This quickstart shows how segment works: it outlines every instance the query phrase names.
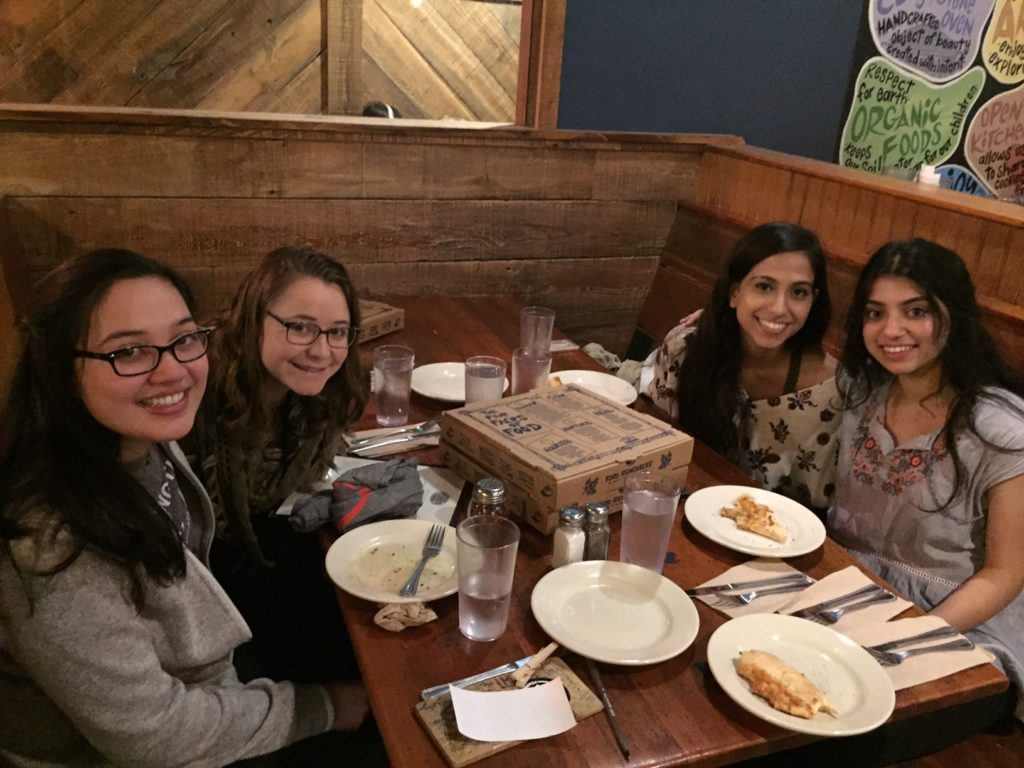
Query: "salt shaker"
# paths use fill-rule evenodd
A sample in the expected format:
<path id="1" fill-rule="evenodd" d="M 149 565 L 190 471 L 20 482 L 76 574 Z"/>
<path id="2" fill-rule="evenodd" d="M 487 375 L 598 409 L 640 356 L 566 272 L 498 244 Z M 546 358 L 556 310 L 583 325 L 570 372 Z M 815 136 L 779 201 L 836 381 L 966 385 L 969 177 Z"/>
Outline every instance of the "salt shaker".
<path id="1" fill-rule="evenodd" d="M 609 512 L 609 504 L 605 502 L 592 502 L 586 505 L 586 521 L 584 529 L 585 535 L 585 552 L 583 560 L 598 560 L 607 559 L 610 536 L 610 528 L 608 520 Z"/>
<path id="2" fill-rule="evenodd" d="M 475 485 L 470 503 L 467 512 L 467 517 L 478 515 L 489 515 L 506 516 L 504 506 L 506 498 L 506 489 L 504 484 L 499 478 L 481 478 Z"/>
<path id="3" fill-rule="evenodd" d="M 576 506 L 566 506 L 560 510 L 560 524 L 553 537 L 552 565 L 556 568 L 582 560 L 585 546 L 585 535 L 582 527 L 585 515 L 583 510 Z"/>

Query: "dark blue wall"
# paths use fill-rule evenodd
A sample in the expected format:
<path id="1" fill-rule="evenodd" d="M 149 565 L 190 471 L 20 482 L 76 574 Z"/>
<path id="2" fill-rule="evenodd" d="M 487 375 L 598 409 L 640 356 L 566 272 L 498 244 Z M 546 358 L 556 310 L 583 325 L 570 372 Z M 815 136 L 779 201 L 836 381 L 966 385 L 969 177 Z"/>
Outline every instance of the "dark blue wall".
<path id="1" fill-rule="evenodd" d="M 568 0 L 558 124 L 559 128 L 659 132 L 705 132 L 739 134 L 748 144 L 833 162 L 849 100 L 848 88 L 853 76 L 854 51 L 866 6 L 863 0 Z"/>

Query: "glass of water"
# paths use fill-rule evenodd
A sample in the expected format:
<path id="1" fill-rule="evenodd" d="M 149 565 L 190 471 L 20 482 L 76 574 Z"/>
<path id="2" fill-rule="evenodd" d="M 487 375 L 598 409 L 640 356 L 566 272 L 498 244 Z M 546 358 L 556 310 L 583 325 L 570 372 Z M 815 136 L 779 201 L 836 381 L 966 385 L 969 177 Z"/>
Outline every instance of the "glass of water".
<path id="1" fill-rule="evenodd" d="M 507 518 L 491 515 L 475 515 L 460 522 L 457 528 L 457 551 L 459 587 L 459 629 L 470 640 L 491 641 L 501 636 L 506 629 L 520 532 L 518 526 Z"/>
<path id="2" fill-rule="evenodd" d="M 662 572 L 667 548 L 681 492 L 680 487 L 670 478 L 646 470 L 626 477 L 624 484 L 623 507 L 620 543 L 620 561 L 645 567 L 658 573 Z"/>
<path id="3" fill-rule="evenodd" d="M 476 356 L 467 359 L 465 365 L 465 403 L 468 405 L 476 402 L 500 399 L 505 389 L 505 377 L 506 365 L 503 359 L 489 356 Z"/>
<path id="4" fill-rule="evenodd" d="M 376 406 L 376 420 L 379 425 L 388 427 L 404 425 L 408 422 L 412 374 L 415 358 L 414 349 L 399 345 L 382 345 L 373 350 L 373 382 Z"/>

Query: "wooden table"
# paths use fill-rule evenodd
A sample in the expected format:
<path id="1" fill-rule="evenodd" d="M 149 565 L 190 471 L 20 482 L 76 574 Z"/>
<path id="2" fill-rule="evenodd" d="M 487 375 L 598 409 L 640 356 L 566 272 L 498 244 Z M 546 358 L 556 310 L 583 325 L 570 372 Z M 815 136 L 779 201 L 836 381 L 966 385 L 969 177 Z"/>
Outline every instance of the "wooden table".
<path id="1" fill-rule="evenodd" d="M 507 632 L 494 643 L 471 642 L 459 632 L 456 595 L 431 603 L 439 620 L 398 633 L 385 632 L 372 623 L 376 605 L 338 591 L 338 599 L 392 764 L 398 768 L 446 765 L 412 711 L 423 688 L 478 672 L 534 652 L 550 640 L 533 618 L 529 602 L 534 583 L 548 571 L 551 539 L 523 525 Z M 667 662 L 641 667 L 603 666 L 603 678 L 633 749 L 629 765 L 658 766 L 685 765 L 716 766 L 796 746 L 815 740 L 768 725 L 739 708 L 718 688 L 705 662 L 708 637 L 728 618 L 696 600 L 700 621 L 699 635 L 688 650 Z M 405 329 L 364 345 L 364 360 L 379 343 L 405 343 L 415 348 L 418 364 L 462 360 L 476 354 L 493 354 L 508 359 L 518 337 L 518 309 L 523 305 L 514 299 L 462 299 L 427 297 L 386 299 L 406 309 Z M 528 742 L 483 761 L 488 766 L 625 765 L 604 714 L 585 719 L 568 732 L 549 739 Z M 985 665 L 897 693 L 894 719 L 902 719 L 981 698 L 1005 689 L 1009 681 L 992 666 Z M 664 576 L 685 587 L 696 585 L 749 558 L 706 540 L 683 521 L 675 526 L 668 548 L 677 558 L 665 566 Z M 690 491 L 714 484 L 751 484 L 733 465 L 702 445 L 696 447 L 687 482 Z M 855 561 L 830 539 L 819 551 L 786 561 L 818 579 Z M 555 353 L 552 370 L 599 368 L 584 352 Z M 414 394 L 411 406 L 413 420 L 436 415 L 445 405 Z M 590 682 L 583 662 L 573 653 L 563 657 L 584 681 Z M 415 453 L 425 462 L 440 463 L 437 449 Z M 618 515 L 613 516 L 612 557 L 618 550 Z M 361 426 L 374 427 L 372 405 Z"/>

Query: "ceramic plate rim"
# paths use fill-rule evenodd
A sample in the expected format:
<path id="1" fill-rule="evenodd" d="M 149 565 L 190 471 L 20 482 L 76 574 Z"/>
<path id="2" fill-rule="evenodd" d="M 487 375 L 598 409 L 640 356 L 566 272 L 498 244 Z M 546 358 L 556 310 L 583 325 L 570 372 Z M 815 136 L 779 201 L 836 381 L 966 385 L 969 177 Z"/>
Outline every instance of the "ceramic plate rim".
<path id="1" fill-rule="evenodd" d="M 735 485 L 716 485 L 703 488 L 693 493 L 685 500 L 684 513 L 687 519 L 699 533 L 727 548 L 742 553 L 765 557 L 793 557 L 814 551 L 824 544 L 826 536 L 824 524 L 812 511 L 802 504 L 780 494 L 759 488 Z M 758 502 L 769 506 L 790 517 L 799 517 L 809 530 L 807 540 L 803 543 L 791 541 L 777 543 L 759 535 L 737 529 L 733 521 L 718 514 L 722 505 L 732 502 L 743 493 L 751 495 Z M 707 501 L 722 496 L 724 501 Z"/>
<path id="2" fill-rule="evenodd" d="M 693 602 L 679 586 L 666 577 L 635 565 L 607 560 L 594 560 L 576 563 L 550 571 L 537 582 L 531 595 L 531 608 L 535 618 L 547 634 L 565 648 L 600 662 L 629 666 L 637 666 L 658 663 L 675 657 L 691 646 L 699 630 L 699 615 Z M 573 635 L 559 620 L 557 595 L 567 593 L 575 585 L 578 592 L 596 579 L 601 579 L 601 569 L 610 569 L 603 578 L 621 579 L 624 573 L 660 579 L 655 594 L 662 598 L 663 604 L 668 597 L 672 603 L 666 605 L 672 616 L 672 629 L 665 640 L 648 647 L 658 650 L 643 657 L 644 649 L 616 654 L 605 653 L 602 648 L 577 635 Z M 609 621 L 608 625 L 613 626 L 615 622 Z"/>
<path id="3" fill-rule="evenodd" d="M 442 551 L 451 557 L 456 566 L 451 576 L 434 591 L 421 591 L 416 595 L 408 598 L 368 587 L 353 574 L 352 570 L 359 556 L 375 541 L 383 537 L 387 539 L 423 543 L 433 522 L 413 518 L 409 519 L 379 521 L 361 526 L 344 534 L 333 542 L 325 557 L 325 568 L 332 582 L 339 588 L 356 597 L 376 602 L 387 603 L 429 602 L 455 593 L 458 588 L 456 532 L 452 526 L 447 527 Z"/>
<path id="4" fill-rule="evenodd" d="M 625 406 L 632 404 L 637 398 L 638 394 L 635 388 L 625 380 L 608 373 L 583 369 L 572 369 L 561 371 L 551 371 L 550 377 L 558 376 L 564 385 L 573 384 L 592 392 L 582 380 L 589 379 L 612 379 L 616 382 L 622 382 L 615 385 L 624 392 L 627 387 L 630 391 L 630 395 L 606 395 L 601 392 L 593 392 L 599 395 Z M 579 380 L 575 381 L 565 380 L 565 376 L 574 376 Z"/>
<path id="5" fill-rule="evenodd" d="M 740 707 L 756 717 L 788 730 L 820 736 L 851 736 L 872 730 L 888 720 L 895 707 L 895 688 L 887 673 L 863 648 L 831 628 L 791 616 L 768 614 L 757 614 L 734 618 L 717 628 L 709 639 L 707 647 L 707 662 L 721 689 Z M 750 691 L 748 685 L 735 670 L 734 661 L 739 651 L 749 649 L 758 642 L 757 637 L 775 637 L 764 643 L 769 646 L 787 642 L 791 645 L 814 643 L 829 647 L 833 656 L 858 672 L 867 703 L 855 711 L 833 718 L 821 713 L 810 720 L 780 712 Z M 757 649 L 772 651 L 771 647 Z M 827 686 L 821 685 L 828 695 Z"/>

